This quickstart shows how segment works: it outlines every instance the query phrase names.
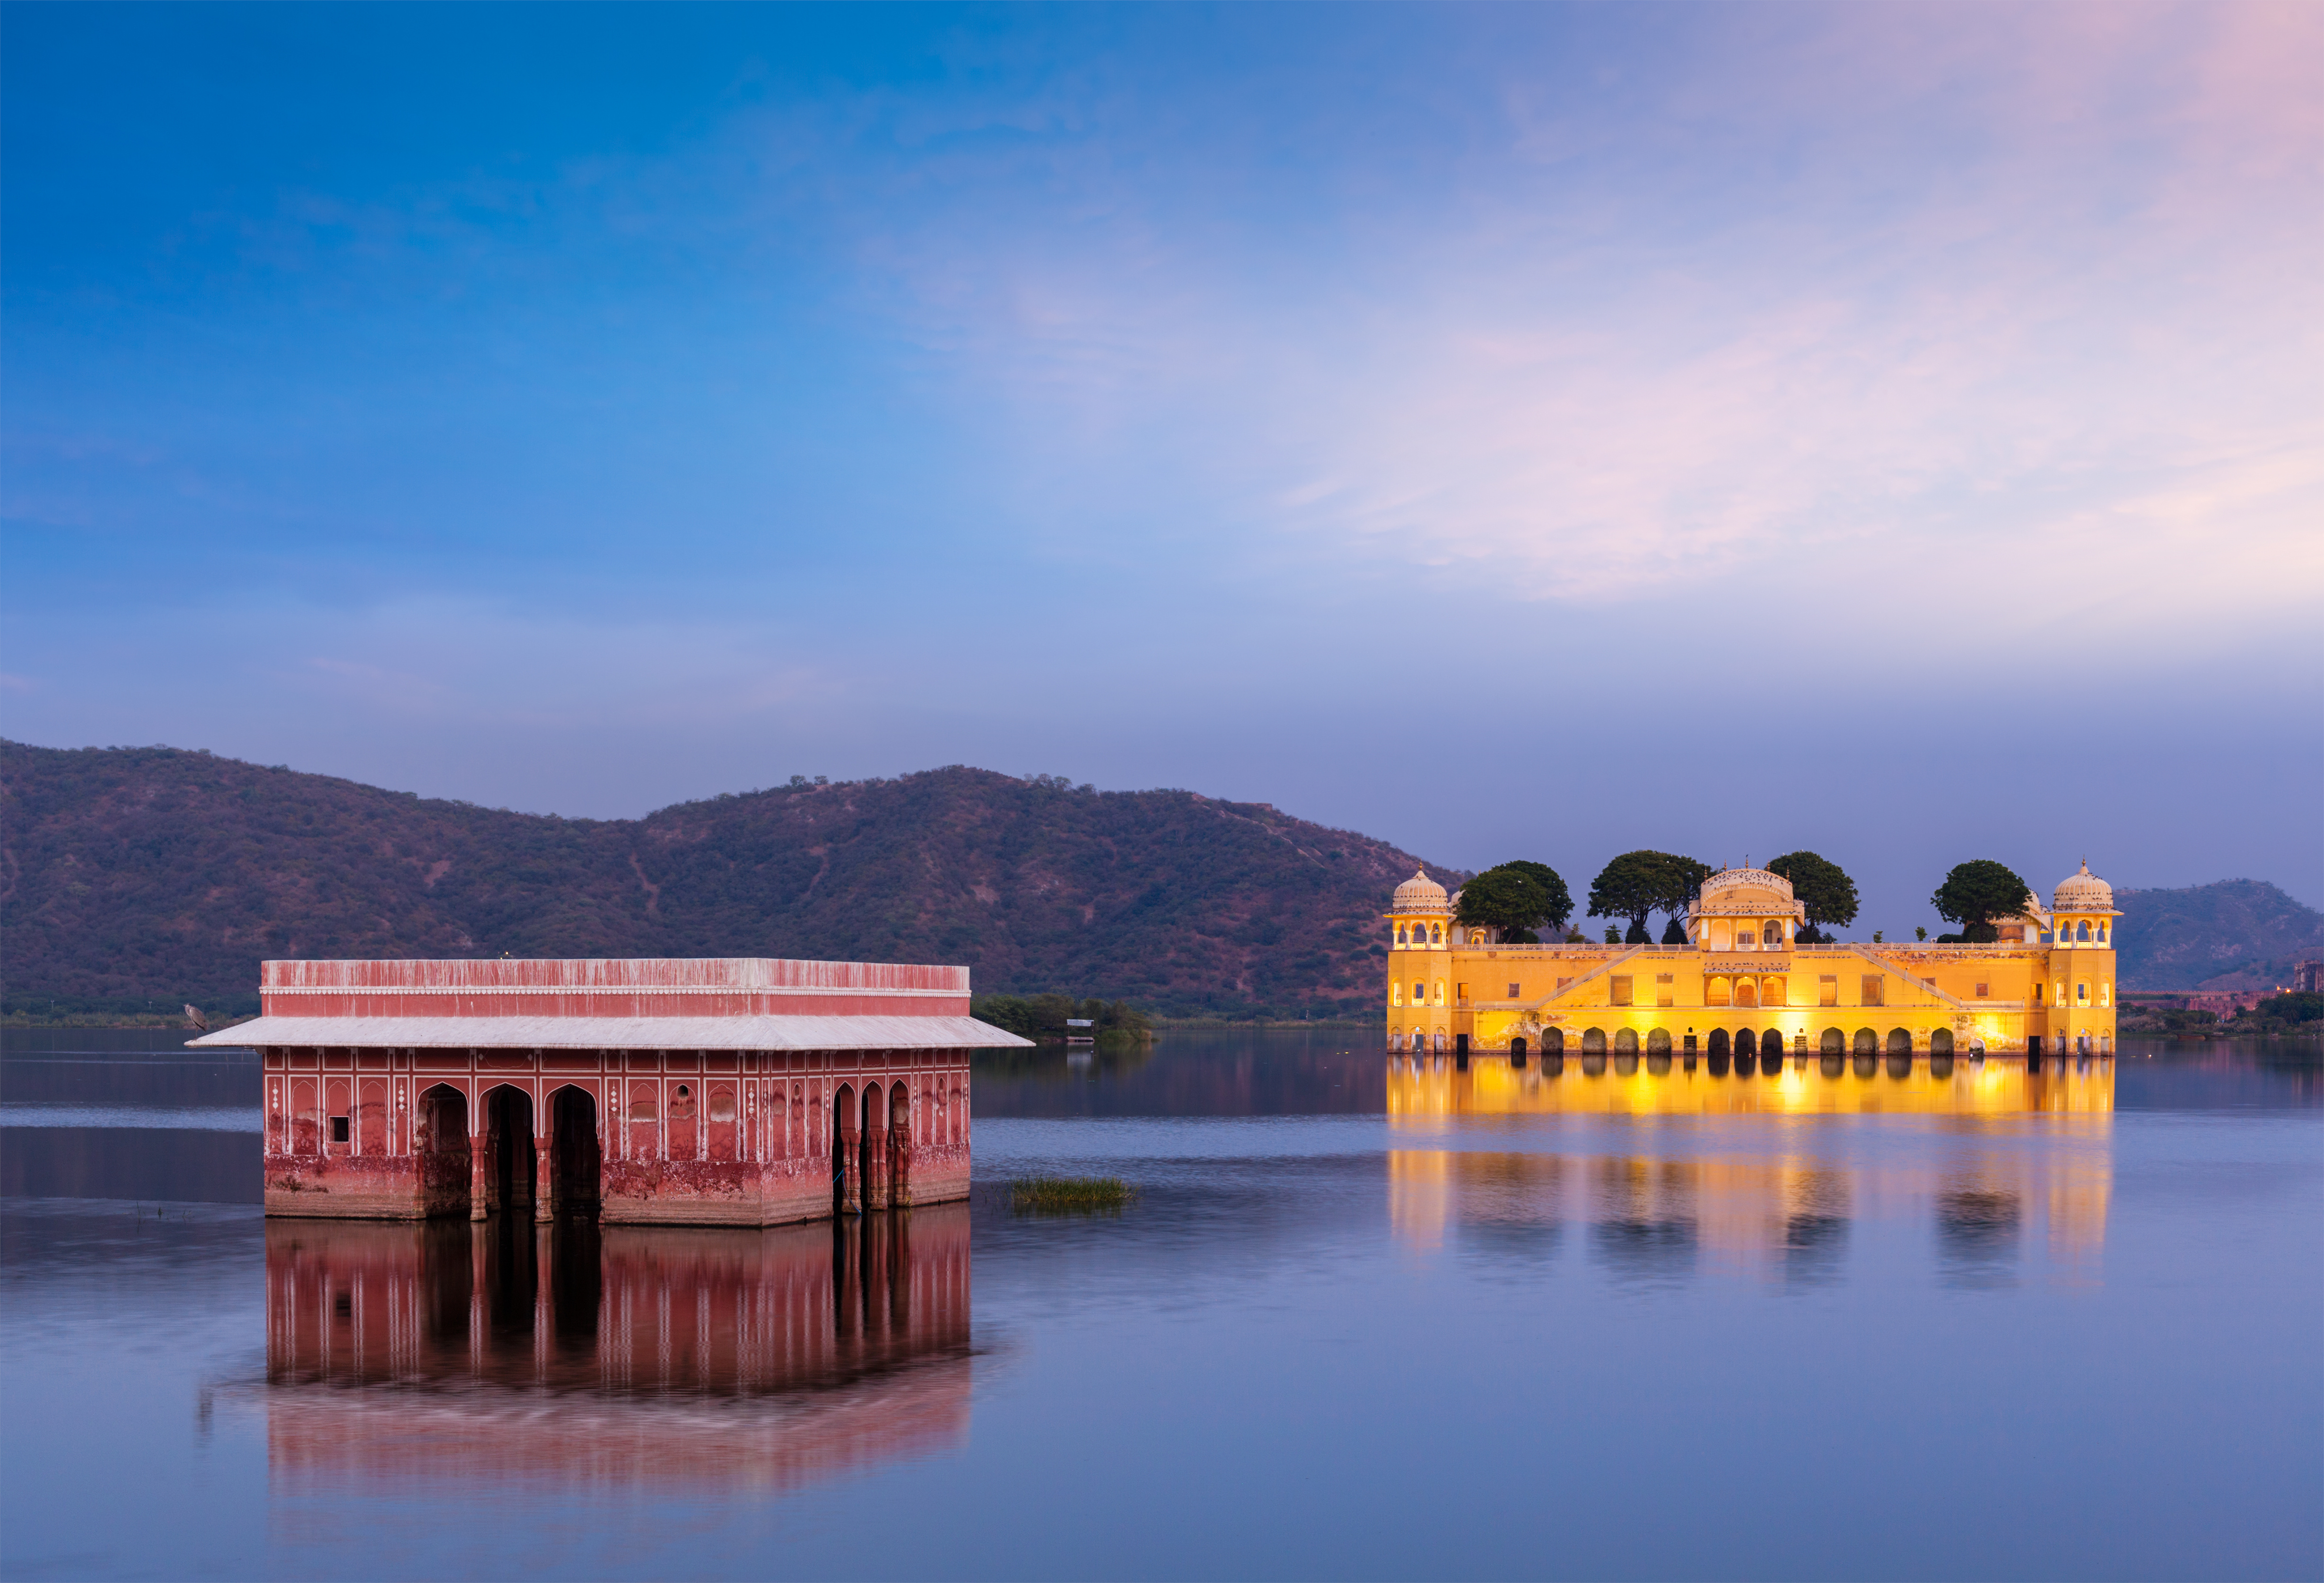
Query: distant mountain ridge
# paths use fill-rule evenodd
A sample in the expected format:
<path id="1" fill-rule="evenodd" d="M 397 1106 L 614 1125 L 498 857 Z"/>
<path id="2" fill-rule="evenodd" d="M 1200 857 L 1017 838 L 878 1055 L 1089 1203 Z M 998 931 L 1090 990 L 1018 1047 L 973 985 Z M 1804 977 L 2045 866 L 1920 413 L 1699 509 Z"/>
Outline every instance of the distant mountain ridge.
<path id="1" fill-rule="evenodd" d="M 1386 956 L 1378 915 L 1420 860 L 1372 838 L 1185 791 L 1103 792 L 955 766 L 884 780 L 787 787 L 678 805 L 637 820 L 595 821 L 509 813 L 169 748 L 60 750 L 0 741 L 0 1002 L 9 1011 L 174 1011 L 182 1000 L 226 1012 L 254 1010 L 257 962 L 269 956 L 744 954 L 968 963 L 979 992 L 1062 991 L 1130 1000 L 1167 1015 L 1377 1016 Z M 1453 884 L 1463 871 L 1430 865 Z"/>
<path id="2" fill-rule="evenodd" d="M 2121 987 L 2132 990 L 2259 989 L 2289 984 L 2296 960 L 2324 958 L 2324 914 L 2301 904 L 2271 882 L 2236 879 L 2182 889 L 2116 889 L 2116 905 L 2123 915 L 2117 933 Z"/>

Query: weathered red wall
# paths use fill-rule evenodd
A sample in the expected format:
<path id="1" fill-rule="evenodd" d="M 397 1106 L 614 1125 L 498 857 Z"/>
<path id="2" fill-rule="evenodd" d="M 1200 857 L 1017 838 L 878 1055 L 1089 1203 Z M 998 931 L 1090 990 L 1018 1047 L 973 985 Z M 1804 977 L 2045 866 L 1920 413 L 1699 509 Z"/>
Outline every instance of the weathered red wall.
<path id="1" fill-rule="evenodd" d="M 559 1207 L 555 1107 L 561 1090 L 587 1097 L 595 1210 L 608 1223 L 766 1225 L 830 1217 L 834 1210 L 834 1106 L 845 1105 L 851 1132 L 862 1114 L 866 1087 L 876 1088 L 872 1149 L 847 1163 L 856 1202 L 873 1209 L 964 1199 L 971 1167 L 969 1073 L 965 1052 L 546 1051 L 268 1048 L 264 1053 L 265 1201 L 268 1214 L 317 1218 L 405 1219 L 502 1211 L 547 1218 Z M 496 1092 L 522 1094 L 530 1131 L 512 1137 L 506 1197 L 492 1114 Z M 333 1136 L 337 1118 L 346 1118 L 346 1138 Z"/>

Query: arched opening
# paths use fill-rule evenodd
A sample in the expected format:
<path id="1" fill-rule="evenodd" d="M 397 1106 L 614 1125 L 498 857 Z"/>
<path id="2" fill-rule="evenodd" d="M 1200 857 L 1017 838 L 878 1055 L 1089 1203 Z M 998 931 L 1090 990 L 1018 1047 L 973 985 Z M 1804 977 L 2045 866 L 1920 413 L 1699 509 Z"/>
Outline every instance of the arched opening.
<path id="1" fill-rule="evenodd" d="M 1761 933 L 1761 941 L 1763 947 L 1770 950 L 1777 948 L 1782 944 L 1782 933 L 1780 925 L 1773 920 L 1764 925 Z"/>
<path id="2" fill-rule="evenodd" d="M 1400 925 L 1395 931 L 1395 943 L 1399 946 L 1403 946 L 1408 943 L 1408 931 L 1406 926 Z"/>
<path id="3" fill-rule="evenodd" d="M 1585 1030 L 1582 1035 L 1582 1053 L 1586 1055 L 1603 1055 L 1607 1048 L 1607 1038 L 1604 1030 L 1596 1026 Z"/>
<path id="4" fill-rule="evenodd" d="M 1710 1057 L 1723 1063 L 1729 1058 L 1730 1047 L 1730 1036 L 1727 1030 L 1714 1027 L 1708 1035 L 1707 1053 Z"/>
<path id="5" fill-rule="evenodd" d="M 504 1084 L 490 1091 L 485 1097 L 486 1156 L 490 1198 L 487 1207 L 512 1213 L 532 1210 L 536 1173 L 532 1100 L 529 1092 Z"/>
<path id="6" fill-rule="evenodd" d="M 1443 941 L 1443 930 L 1441 925 L 1432 925 L 1429 929 L 1429 943 L 1433 945 L 1441 944 Z"/>
<path id="7" fill-rule="evenodd" d="M 1565 1035 L 1562 1028 L 1546 1029 L 1542 1036 L 1542 1049 L 1545 1056 L 1562 1058 L 1565 1053 Z"/>
<path id="8" fill-rule="evenodd" d="M 1673 1042 L 1670 1033 L 1665 1029 L 1657 1027 L 1648 1033 L 1646 1045 L 1649 1055 L 1658 1054 L 1666 1056 L 1672 1053 Z"/>
<path id="9" fill-rule="evenodd" d="M 1614 1050 L 1617 1054 L 1636 1056 L 1639 1050 L 1639 1041 L 1636 1029 L 1626 1027 L 1617 1030 L 1614 1038 Z"/>
<path id="10" fill-rule="evenodd" d="M 1713 975 L 1706 982 L 1705 1004 L 1711 1007 L 1729 1007 L 1732 1002 L 1732 980 L 1724 975 Z"/>
<path id="11" fill-rule="evenodd" d="M 2087 921 L 2083 921 L 2077 926 L 2076 936 L 2078 943 L 2089 943 L 2091 938 L 2090 925 Z"/>
<path id="12" fill-rule="evenodd" d="M 1762 1032 L 1759 1048 L 1763 1062 L 1771 1061 L 1776 1062 L 1779 1065 L 1784 1052 L 1784 1041 L 1780 1030 L 1770 1028 Z"/>
<path id="13" fill-rule="evenodd" d="M 837 1088 L 832 1102 L 832 1173 L 835 1210 L 838 1214 L 861 1211 L 858 1114 L 858 1096 L 852 1085 L 844 1083 Z"/>
<path id="14" fill-rule="evenodd" d="M 908 1085 L 900 1080 L 892 1084 L 889 1097 L 889 1201 L 892 1207 L 908 1207 L 910 1201 L 910 1172 L 912 1147 L 912 1106 Z"/>
<path id="15" fill-rule="evenodd" d="M 1729 921 L 1725 919 L 1714 919 L 1710 924 L 1709 944 L 1711 951 L 1723 951 L 1730 948 L 1733 926 Z"/>
<path id="16" fill-rule="evenodd" d="M 1757 984 L 1756 980 L 1748 977 L 1738 977 L 1734 980 L 1733 1003 L 1736 1008 L 1756 1008 L 1758 1004 Z"/>
<path id="17" fill-rule="evenodd" d="M 552 1208 L 560 1212 L 594 1213 L 597 1209 L 601 1171 L 595 1096 L 584 1089 L 569 1085 L 558 1089 L 550 1096 Z"/>
<path id="18" fill-rule="evenodd" d="M 668 1140 L 668 1158 L 673 1161 L 692 1161 L 701 1158 L 700 1097 L 698 1084 L 681 1081 L 671 1089 L 667 1109 L 666 1129 Z"/>
<path id="19" fill-rule="evenodd" d="M 1856 1031 L 1853 1040 L 1853 1054 L 1861 1056 L 1876 1055 L 1878 1052 L 1878 1036 L 1874 1029 L 1864 1027 Z"/>
<path id="20" fill-rule="evenodd" d="M 1904 1054 L 1909 1056 L 1913 1049 L 1913 1044 L 1909 1032 L 1900 1027 L 1892 1029 L 1886 1036 L 1886 1053 L 1890 1055 Z"/>
<path id="21" fill-rule="evenodd" d="M 713 1162 L 733 1163 L 740 1153 L 740 1109 L 735 1084 L 715 1081 L 706 1084 L 706 1101 L 704 1107 L 707 1146 L 705 1156 Z"/>
<path id="22" fill-rule="evenodd" d="M 1523 1035 L 1513 1036 L 1510 1042 L 1510 1057 L 1513 1065 L 1524 1066 L 1527 1056 L 1527 1041 Z"/>
<path id="23" fill-rule="evenodd" d="M 469 1214 L 472 1183 L 472 1159 L 466 1096 L 456 1088 L 438 1084 L 419 1096 L 413 1143 L 417 1161 L 423 1214 L 430 1217 Z"/>
<path id="24" fill-rule="evenodd" d="M 1954 1053 L 1954 1035 L 1950 1029 L 1940 1028 L 1932 1033 L 1929 1045 L 1930 1053 L 1933 1056 L 1942 1056 L 1950 1058 Z"/>
<path id="25" fill-rule="evenodd" d="M 1845 1034 L 1839 1028 L 1834 1026 L 1824 1029 L 1820 1035 L 1819 1054 L 1829 1056 L 1840 1056 L 1846 1054 L 1847 1041 Z"/>

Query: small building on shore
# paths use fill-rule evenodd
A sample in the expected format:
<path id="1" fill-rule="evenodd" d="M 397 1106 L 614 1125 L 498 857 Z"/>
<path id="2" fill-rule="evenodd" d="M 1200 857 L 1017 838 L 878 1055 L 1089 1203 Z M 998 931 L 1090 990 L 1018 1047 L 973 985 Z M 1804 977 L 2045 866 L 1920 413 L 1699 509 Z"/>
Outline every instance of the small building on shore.
<path id="1" fill-rule="evenodd" d="M 1388 1044 L 1390 1051 L 1600 1055 L 1705 1056 L 1714 1063 L 1797 1056 L 2112 1054 L 2115 1046 L 2117 993 L 2112 889 L 2085 866 L 2057 886 L 2048 907 L 2029 895 L 2020 916 L 1999 921 L 1992 944 L 1849 943 L 1802 940 L 1805 914 L 1787 879 L 1766 870 L 1732 869 L 1711 873 L 1687 911 L 1684 944 L 1503 943 L 1497 930 L 1459 922 L 1459 897 L 1421 871 L 1397 888 L 1388 912 Z"/>
<path id="2" fill-rule="evenodd" d="M 967 968 L 743 958 L 278 961 L 263 963 L 259 1018 L 189 1041 L 195 1046 L 254 1046 L 262 1053 L 264 1202 L 268 1215 L 383 1219 L 586 1212 L 612 1223 L 771 1225 L 966 1197 L 971 1168 L 970 1052 L 1029 1043 L 970 1017 Z"/>

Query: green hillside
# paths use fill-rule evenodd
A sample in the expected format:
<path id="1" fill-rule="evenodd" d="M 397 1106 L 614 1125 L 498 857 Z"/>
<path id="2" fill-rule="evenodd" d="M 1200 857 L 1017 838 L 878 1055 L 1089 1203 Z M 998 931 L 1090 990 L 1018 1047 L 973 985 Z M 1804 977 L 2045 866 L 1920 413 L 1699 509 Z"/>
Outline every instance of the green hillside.
<path id="1" fill-rule="evenodd" d="M 2295 960 L 2324 958 L 2324 914 L 2302 905 L 2270 882 L 2236 879 L 2183 889 L 2116 890 L 2116 904 L 2124 915 L 2118 929 L 2120 979 L 2125 989 L 2255 989 L 2289 984 Z"/>
<path id="2" fill-rule="evenodd" d="M 954 767 L 885 780 L 795 787 L 676 805 L 632 822 L 511 814 L 168 748 L 57 750 L 5 742 L 0 745 L 0 942 L 5 950 L 5 1009 L 35 1014 L 172 1010 L 187 999 L 222 1012 L 254 1011 L 257 962 L 269 956 L 744 954 L 968 963 L 979 992 L 1061 991 L 1129 1000 L 1167 1015 L 1377 1016 L 1385 952 L 1376 916 L 1417 859 L 1372 839 L 1185 791 L 1104 792 Z"/>

